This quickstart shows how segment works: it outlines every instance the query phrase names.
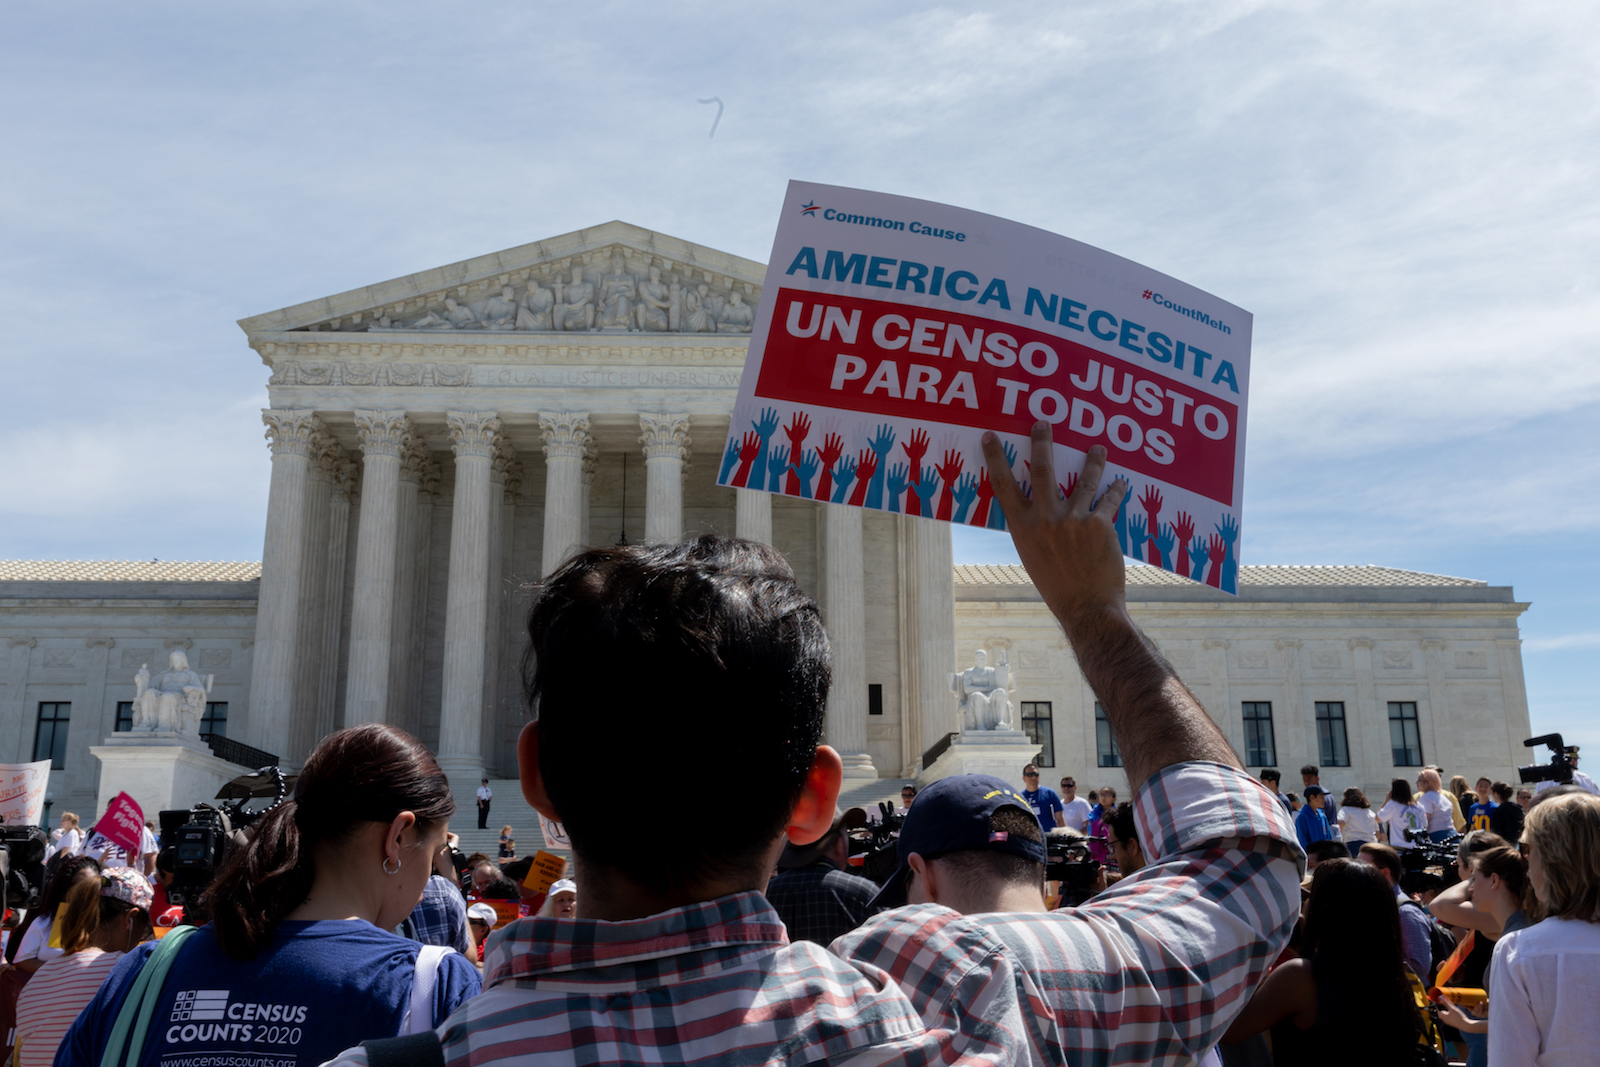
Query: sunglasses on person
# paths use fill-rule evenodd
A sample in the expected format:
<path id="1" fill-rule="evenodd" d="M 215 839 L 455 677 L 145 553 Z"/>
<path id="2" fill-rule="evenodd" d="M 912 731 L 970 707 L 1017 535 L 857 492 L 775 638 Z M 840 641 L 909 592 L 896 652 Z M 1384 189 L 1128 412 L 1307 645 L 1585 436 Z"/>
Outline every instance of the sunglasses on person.
<path id="1" fill-rule="evenodd" d="M 1023 772 L 1023 777 L 1028 778 L 1035 778 L 1039 777 L 1038 772 Z"/>

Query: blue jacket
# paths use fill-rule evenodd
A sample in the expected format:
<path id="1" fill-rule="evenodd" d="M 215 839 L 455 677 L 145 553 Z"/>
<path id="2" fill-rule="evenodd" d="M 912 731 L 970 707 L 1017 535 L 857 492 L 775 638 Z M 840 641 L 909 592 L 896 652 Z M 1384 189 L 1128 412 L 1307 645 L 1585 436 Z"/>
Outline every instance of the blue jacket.
<path id="1" fill-rule="evenodd" d="M 1324 810 L 1305 804 L 1297 815 L 1295 821 L 1297 835 L 1303 848 L 1316 842 L 1335 838 Z"/>

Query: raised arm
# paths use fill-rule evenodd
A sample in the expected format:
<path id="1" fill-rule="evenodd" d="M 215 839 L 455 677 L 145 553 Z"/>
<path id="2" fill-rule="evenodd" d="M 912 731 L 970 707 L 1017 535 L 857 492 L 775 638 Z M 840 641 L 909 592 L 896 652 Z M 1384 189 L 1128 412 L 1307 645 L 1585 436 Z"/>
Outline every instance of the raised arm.
<path id="1" fill-rule="evenodd" d="M 1237 767 L 1241 764 L 1222 732 L 1171 667 L 1134 624 L 1126 607 L 1124 562 L 1111 519 L 1123 502 L 1127 483 L 1116 480 L 1096 502 L 1107 454 L 1099 445 L 1090 450 L 1070 497 L 1038 492 L 1031 501 L 1022 494 L 995 434 L 985 433 L 983 447 L 996 500 L 1001 506 L 1020 558 L 1044 600 L 1063 627 L 1085 677 L 1101 701 L 1123 757 L 1129 780 L 1135 790 L 1163 767 L 1192 760 L 1206 760 Z M 1056 485 L 1050 425 L 1041 421 L 1033 427 L 1031 469 L 1035 484 Z"/>

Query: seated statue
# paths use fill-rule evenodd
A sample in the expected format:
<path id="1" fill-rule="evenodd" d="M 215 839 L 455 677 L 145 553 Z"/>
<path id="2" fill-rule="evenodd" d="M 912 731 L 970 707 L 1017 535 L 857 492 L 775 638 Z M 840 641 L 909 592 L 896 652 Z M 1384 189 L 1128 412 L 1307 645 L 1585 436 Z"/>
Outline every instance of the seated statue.
<path id="1" fill-rule="evenodd" d="M 641 331 L 664 332 L 670 328 L 671 308 L 669 287 L 660 281 L 660 268 L 653 266 L 649 268 L 649 280 L 640 284 L 638 290 L 638 303 L 635 310 L 638 327 Z"/>
<path id="2" fill-rule="evenodd" d="M 492 297 L 485 303 L 482 315 L 486 329 L 508 331 L 514 328 L 518 309 L 513 287 L 507 286 L 502 288 L 500 294 Z"/>
<path id="3" fill-rule="evenodd" d="M 728 305 L 723 307 L 718 318 L 718 331 L 725 333 L 750 333 L 753 325 L 753 307 L 743 303 L 741 294 L 737 291 L 732 291 Z"/>
<path id="4" fill-rule="evenodd" d="M 997 667 L 987 667 L 987 652 L 980 649 L 975 654 L 975 666 L 960 673 L 949 675 L 951 689 L 958 694 L 963 732 L 980 730 L 1013 729 L 1007 688 L 1010 684 L 1009 667 L 1004 651 Z"/>
<path id="5" fill-rule="evenodd" d="M 519 330 L 530 330 L 547 331 L 554 328 L 552 310 L 555 300 L 553 293 L 539 284 L 537 279 L 530 276 L 528 283 L 526 296 L 519 306 L 516 315 L 515 328 Z"/>
<path id="6" fill-rule="evenodd" d="M 616 254 L 611 259 L 611 273 L 601 278 L 600 287 L 598 320 L 601 328 L 629 328 L 632 324 L 634 302 L 637 298 L 636 284 L 632 276 L 624 272 L 622 255 Z"/>
<path id="7" fill-rule="evenodd" d="M 692 287 L 684 291 L 685 313 L 684 332 L 694 333 L 701 332 L 717 332 L 717 324 L 711 308 L 706 305 L 710 287 L 702 282 L 698 287 Z"/>
<path id="8" fill-rule="evenodd" d="M 593 328 L 595 315 L 595 289 L 593 283 L 585 282 L 582 267 L 574 267 L 572 271 L 572 283 L 566 287 L 558 278 L 555 284 L 555 329 L 564 331 L 588 330 Z"/>
<path id="9" fill-rule="evenodd" d="M 202 676 L 190 669 L 185 650 L 173 649 L 169 657 L 169 669 L 151 678 L 146 663 L 135 677 L 136 690 L 133 709 L 133 732 L 172 732 L 198 736 L 199 723 L 205 712 L 206 697 L 212 688 L 214 675 Z"/>

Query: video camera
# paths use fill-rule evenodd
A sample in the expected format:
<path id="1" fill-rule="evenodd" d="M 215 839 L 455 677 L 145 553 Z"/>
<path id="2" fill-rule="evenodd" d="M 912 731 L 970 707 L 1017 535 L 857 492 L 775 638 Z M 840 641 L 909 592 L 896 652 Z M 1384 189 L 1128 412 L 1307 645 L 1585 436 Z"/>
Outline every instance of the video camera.
<path id="1" fill-rule="evenodd" d="M 38 906 L 44 874 L 48 837 L 44 829 L 36 826 L 0 825 L 0 877 L 5 887 L 5 907 L 33 909 Z"/>
<path id="2" fill-rule="evenodd" d="M 850 855 L 864 854 L 861 872 L 880 887 L 892 876 L 898 865 L 897 835 L 906 818 L 895 813 L 893 807 L 884 801 L 878 804 L 881 819 L 851 832 Z"/>
<path id="3" fill-rule="evenodd" d="M 173 870 L 173 881 L 167 888 L 167 898 L 171 903 L 188 907 L 196 903 L 234 846 L 243 843 L 245 831 L 257 820 L 283 802 L 287 792 L 285 778 L 278 766 L 260 768 L 252 777 L 272 777 L 276 796 L 268 806 L 258 811 L 245 810 L 253 796 L 225 800 L 219 805 L 199 804 L 188 810 L 164 810 L 159 813 L 162 843 L 161 866 Z"/>
<path id="4" fill-rule="evenodd" d="M 1426 831 L 1407 830 L 1406 835 L 1413 847 L 1400 850 L 1402 866 L 1407 877 L 1424 873 L 1431 868 L 1438 868 L 1445 887 L 1456 884 L 1460 880 L 1457 862 L 1462 835 L 1457 833 L 1441 841 L 1432 841 Z"/>
<path id="5" fill-rule="evenodd" d="M 1527 739 L 1523 743 L 1525 747 L 1547 746 L 1552 752 L 1550 763 L 1533 765 L 1518 768 L 1521 784 L 1549 781 L 1564 784 L 1572 783 L 1574 764 L 1579 757 L 1579 746 L 1564 746 L 1562 735 L 1558 732 Z"/>
<path id="6" fill-rule="evenodd" d="M 1045 877 L 1047 881 L 1059 881 L 1061 885 L 1060 907 L 1074 907 L 1080 905 L 1095 895 L 1095 887 L 1101 872 L 1101 864 L 1089 855 L 1089 839 L 1063 833 L 1052 832 L 1046 836 L 1047 859 Z"/>

